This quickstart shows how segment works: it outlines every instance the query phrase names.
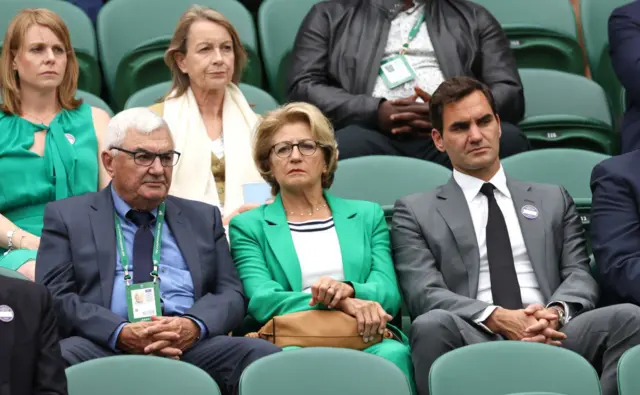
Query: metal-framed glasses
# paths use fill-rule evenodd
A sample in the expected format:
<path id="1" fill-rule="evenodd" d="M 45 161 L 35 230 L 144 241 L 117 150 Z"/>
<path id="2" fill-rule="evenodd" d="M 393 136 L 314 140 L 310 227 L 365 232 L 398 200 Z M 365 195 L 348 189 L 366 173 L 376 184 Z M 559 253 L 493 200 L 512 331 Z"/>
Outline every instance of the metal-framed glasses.
<path id="1" fill-rule="evenodd" d="M 176 165 L 180 157 L 180 153 L 176 151 L 170 151 L 158 153 L 155 153 L 141 149 L 134 151 L 127 150 L 119 147 L 110 147 L 110 149 L 114 149 L 128 154 L 133 158 L 135 164 L 142 166 L 151 166 L 155 162 L 156 158 L 160 158 L 160 162 L 163 167 L 172 167 Z"/>
<path id="2" fill-rule="evenodd" d="M 310 156 L 314 154 L 318 148 L 323 146 L 320 142 L 309 139 L 298 140 L 297 144 L 286 141 L 280 142 L 273 145 L 271 149 L 275 154 L 277 156 L 284 159 L 290 157 L 293 151 L 294 147 L 297 147 L 301 155 L 306 156 Z"/>

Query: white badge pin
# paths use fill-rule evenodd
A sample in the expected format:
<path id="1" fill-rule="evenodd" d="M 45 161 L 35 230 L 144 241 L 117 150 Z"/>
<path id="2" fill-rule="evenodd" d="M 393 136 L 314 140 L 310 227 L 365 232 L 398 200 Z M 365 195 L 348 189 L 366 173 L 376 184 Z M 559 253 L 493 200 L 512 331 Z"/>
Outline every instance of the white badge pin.
<path id="1" fill-rule="evenodd" d="M 528 219 L 535 219 L 537 218 L 539 214 L 538 209 L 534 206 L 530 205 L 526 205 L 522 207 L 521 212 L 524 217 Z"/>
<path id="2" fill-rule="evenodd" d="M 65 132 L 65 136 L 69 142 L 69 143 L 73 145 L 74 144 L 76 140 L 74 136 L 72 134 L 66 133 Z"/>
<path id="3" fill-rule="evenodd" d="M 6 305 L 0 305 L 0 321 L 5 322 L 10 322 L 12 321 L 14 317 L 14 313 L 12 309 L 8 306 Z"/>

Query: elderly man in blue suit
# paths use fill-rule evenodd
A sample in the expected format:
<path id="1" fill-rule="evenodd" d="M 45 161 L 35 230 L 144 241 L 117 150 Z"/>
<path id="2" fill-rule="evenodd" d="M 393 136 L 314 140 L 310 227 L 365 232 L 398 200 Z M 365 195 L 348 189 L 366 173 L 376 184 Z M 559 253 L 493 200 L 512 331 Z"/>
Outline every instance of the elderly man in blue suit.
<path id="1" fill-rule="evenodd" d="M 235 393 L 242 370 L 258 358 L 280 350 L 264 340 L 226 336 L 229 332 L 240 325 L 246 313 L 246 301 L 238 274 L 232 261 L 219 210 L 214 206 L 169 196 L 173 167 L 179 159 L 166 123 L 148 109 L 136 108 L 121 112 L 110 121 L 105 139 L 107 148 L 101 155 L 104 166 L 112 178 L 112 184 L 100 192 L 87 194 L 51 203 L 46 209 L 36 272 L 36 280 L 43 283 L 51 290 L 60 320 L 60 329 L 65 338 L 61 343 L 62 355 L 69 365 L 120 353 L 157 355 L 187 361 L 207 371 L 226 394 Z"/>

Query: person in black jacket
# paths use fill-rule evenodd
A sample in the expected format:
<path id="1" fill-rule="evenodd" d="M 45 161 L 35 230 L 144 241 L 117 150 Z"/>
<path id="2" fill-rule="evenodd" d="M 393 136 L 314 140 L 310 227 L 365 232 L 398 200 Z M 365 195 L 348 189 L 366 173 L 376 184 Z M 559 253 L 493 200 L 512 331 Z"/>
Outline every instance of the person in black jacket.
<path id="1" fill-rule="evenodd" d="M 62 357 L 59 344 L 58 329 L 50 295 L 45 286 L 29 281 L 4 276 L 0 274 L 0 395 L 67 395 L 67 383 L 65 373 L 65 363 Z"/>
<path id="2" fill-rule="evenodd" d="M 524 99 L 522 86 L 508 39 L 494 17 L 483 7 L 466 0 L 334 0 L 317 3 L 305 18 L 298 32 L 292 55 L 288 81 L 288 100 L 305 101 L 318 106 L 334 123 L 341 159 L 369 155 L 397 155 L 414 157 L 439 163 L 451 167 L 447 155 L 435 149 L 431 136 L 428 105 L 430 95 L 445 80 L 455 76 L 470 76 L 488 85 L 493 93 L 502 122 L 500 157 L 506 157 L 530 149 L 528 138 L 515 126 L 524 116 Z"/>

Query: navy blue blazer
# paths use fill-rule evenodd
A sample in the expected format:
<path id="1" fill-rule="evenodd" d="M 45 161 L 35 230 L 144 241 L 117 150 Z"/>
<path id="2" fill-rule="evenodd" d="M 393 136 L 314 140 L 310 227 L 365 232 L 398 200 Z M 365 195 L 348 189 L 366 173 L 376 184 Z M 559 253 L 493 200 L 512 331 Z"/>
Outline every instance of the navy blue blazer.
<path id="1" fill-rule="evenodd" d="M 640 81 L 638 77 L 640 73 L 640 1 L 635 1 L 615 10 L 609 18 L 609 41 L 612 64 L 619 79 L 626 91 L 627 99 L 627 107 L 621 127 L 621 152 L 626 153 L 640 148 Z"/>
<path id="2" fill-rule="evenodd" d="M 640 306 L 640 171 L 640 150 L 610 158 L 597 165 L 593 170 L 591 178 L 592 200 L 591 234 L 593 251 L 596 262 L 603 302 L 607 304 L 629 302 Z"/>
<path id="3" fill-rule="evenodd" d="M 124 319 L 110 310 L 112 291 L 116 267 L 116 253 L 113 200 L 110 187 L 98 192 L 81 195 L 49 203 L 45 210 L 43 231 L 37 257 L 36 281 L 45 284 L 53 296 L 60 323 L 62 337 L 80 336 L 108 348 L 108 340 Z M 246 312 L 247 301 L 235 266 L 232 260 L 220 213 L 216 206 L 169 196 L 166 199 L 166 220 L 185 260 L 193 279 L 195 304 L 185 313 L 205 324 L 209 337 L 226 334 L 241 325 Z"/>

